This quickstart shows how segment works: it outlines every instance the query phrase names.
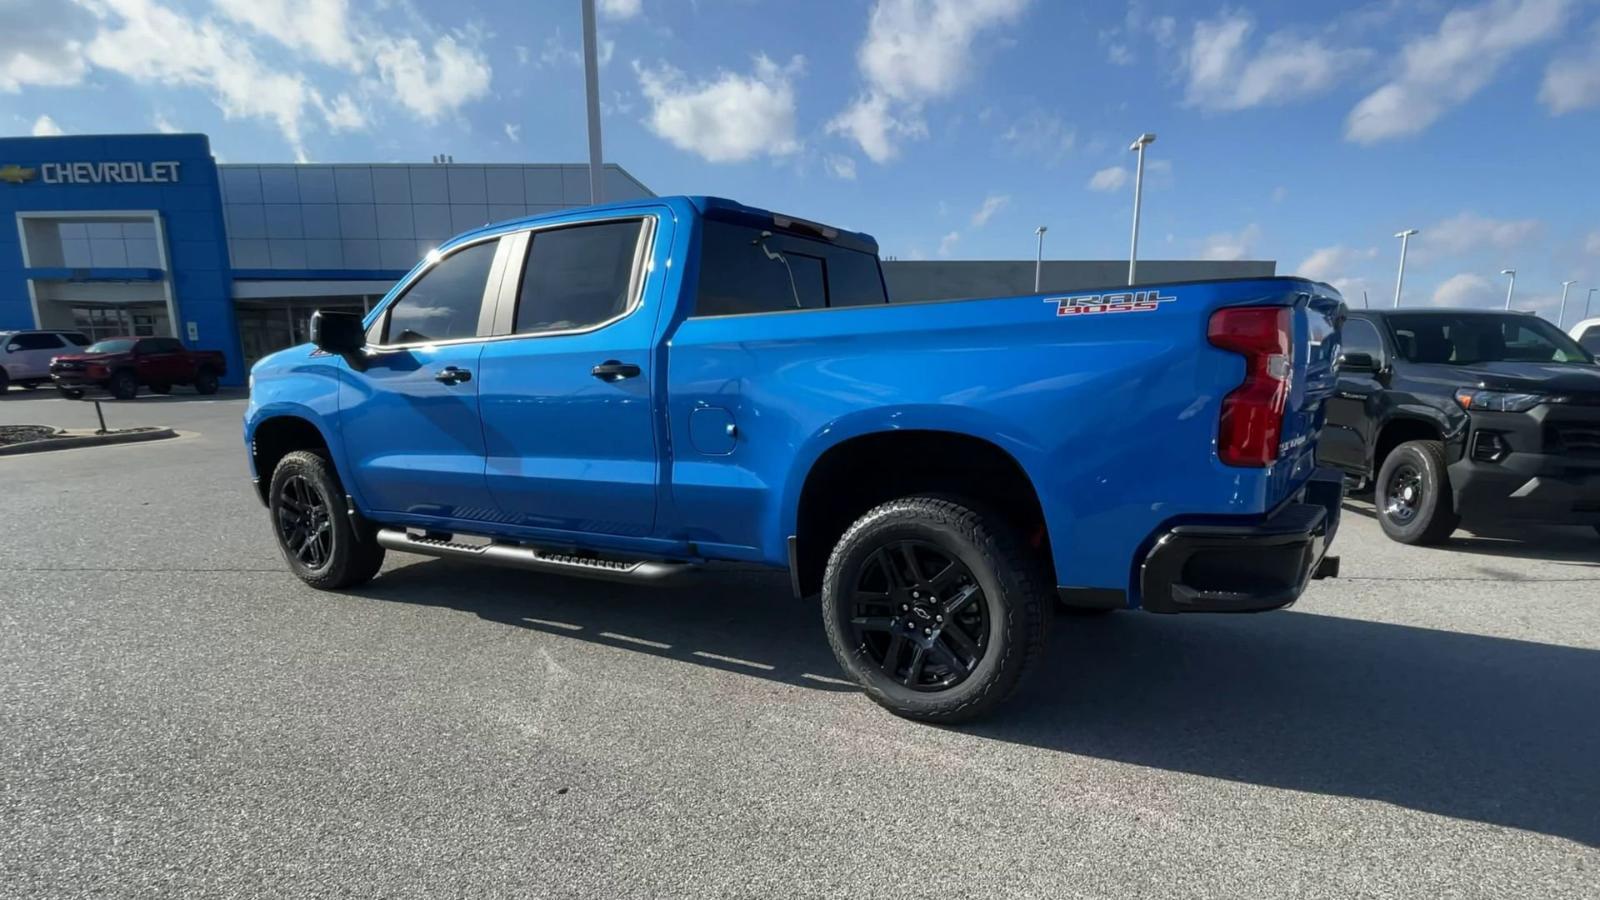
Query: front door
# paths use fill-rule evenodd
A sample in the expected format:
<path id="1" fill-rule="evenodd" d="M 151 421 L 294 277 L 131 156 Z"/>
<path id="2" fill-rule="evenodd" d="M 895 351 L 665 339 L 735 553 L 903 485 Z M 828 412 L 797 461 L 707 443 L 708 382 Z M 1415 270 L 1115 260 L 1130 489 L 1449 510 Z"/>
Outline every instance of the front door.
<path id="1" fill-rule="evenodd" d="M 1383 387 L 1377 372 L 1341 370 L 1334 395 L 1327 402 L 1325 426 L 1319 442 L 1318 455 L 1322 462 L 1356 473 L 1364 473 L 1368 464 L 1368 446 L 1373 434 L 1373 422 L 1377 412 L 1374 400 Z M 1384 345 L 1374 323 L 1362 318 L 1350 318 L 1345 322 L 1342 332 L 1342 349 L 1345 354 L 1357 352 L 1370 354 L 1381 373 L 1388 363 Z"/>
<path id="2" fill-rule="evenodd" d="M 493 519 L 495 510 L 484 479 L 484 438 L 479 413 L 480 360 L 491 325 L 492 303 L 485 303 L 498 292 L 499 237 L 455 249 L 414 278 L 369 327 L 369 351 L 364 370 L 348 369 L 340 395 L 340 417 L 348 466 L 364 504 L 375 511 L 468 520 Z"/>
<path id="3" fill-rule="evenodd" d="M 5 367 L 12 380 L 35 379 L 47 379 L 49 374 L 49 361 L 55 356 L 70 352 L 76 352 L 76 348 L 66 348 L 56 335 L 47 333 L 20 333 L 12 336 L 6 348 Z"/>
<path id="4" fill-rule="evenodd" d="M 503 308 L 500 332 L 515 335 L 484 346 L 481 395 L 489 488 L 507 521 L 520 526 L 580 533 L 643 537 L 653 530 L 661 463 L 652 388 L 658 376 L 651 353 L 657 300 L 645 297 L 648 253 L 670 244 L 670 235 L 654 232 L 671 226 L 651 215 L 545 229 L 518 236 L 528 244 L 515 304 Z"/>

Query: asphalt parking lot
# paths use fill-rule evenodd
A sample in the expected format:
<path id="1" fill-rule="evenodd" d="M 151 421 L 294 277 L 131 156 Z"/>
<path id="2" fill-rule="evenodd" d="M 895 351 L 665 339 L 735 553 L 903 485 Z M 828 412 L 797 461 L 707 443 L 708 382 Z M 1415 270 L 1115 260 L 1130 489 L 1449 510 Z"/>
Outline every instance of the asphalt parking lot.
<path id="1" fill-rule="evenodd" d="M 174 396 L 105 404 L 111 425 L 171 424 L 180 440 L 0 458 L 0 896 L 1013 897 L 1596 897 L 1600 883 L 1600 539 L 1589 529 L 1526 529 L 1510 537 L 1459 534 L 1446 550 L 1391 544 L 1355 503 L 1336 544 L 1344 577 L 1316 584 L 1293 610 L 1259 616 L 1174 618 L 1135 613 L 1058 620 L 1049 662 L 999 718 L 955 731 L 895 720 L 838 679 L 815 612 L 789 599 L 785 574 L 725 569 L 671 590 L 623 587 L 393 555 L 375 583 L 341 597 L 311 592 L 285 571 L 248 483 L 240 440 L 241 399 Z M 0 424 L 93 425 L 89 405 L 13 391 L 0 399 Z"/>

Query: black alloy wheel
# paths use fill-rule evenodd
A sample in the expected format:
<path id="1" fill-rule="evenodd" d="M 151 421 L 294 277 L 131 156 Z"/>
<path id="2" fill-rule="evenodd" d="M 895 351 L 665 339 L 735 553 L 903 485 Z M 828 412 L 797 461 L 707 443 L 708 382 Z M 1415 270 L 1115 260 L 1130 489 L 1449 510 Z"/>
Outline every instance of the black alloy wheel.
<path id="1" fill-rule="evenodd" d="M 308 570 L 322 569 L 331 556 L 333 547 L 333 524 L 328 500 L 305 476 L 295 475 L 284 480 L 279 489 L 277 509 L 278 536 L 284 549 Z"/>
<path id="2" fill-rule="evenodd" d="M 1400 526 L 1410 525 L 1423 505 L 1425 486 L 1423 476 L 1417 467 L 1409 463 L 1403 463 L 1395 468 L 1385 487 L 1383 513 Z"/>
<path id="3" fill-rule="evenodd" d="M 929 542 L 904 539 L 881 547 L 859 572 L 852 596 L 855 614 L 850 621 L 853 638 L 887 678 L 915 691 L 943 691 L 964 682 L 981 661 L 989 644 L 991 629 L 982 589 L 965 564 Z"/>

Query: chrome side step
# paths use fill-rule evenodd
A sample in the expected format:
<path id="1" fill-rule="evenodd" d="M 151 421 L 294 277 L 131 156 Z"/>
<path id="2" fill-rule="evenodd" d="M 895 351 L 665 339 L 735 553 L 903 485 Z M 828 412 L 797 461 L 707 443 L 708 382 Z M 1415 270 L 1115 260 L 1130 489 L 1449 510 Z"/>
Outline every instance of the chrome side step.
<path id="1" fill-rule="evenodd" d="M 389 549 L 443 558 L 464 559 L 501 564 L 538 571 L 625 582 L 660 582 L 694 569 L 694 564 L 685 562 L 610 559 L 581 556 L 572 553 L 521 545 L 497 543 L 472 544 L 411 534 L 403 529 L 383 528 L 378 531 L 377 540 L 380 545 Z"/>

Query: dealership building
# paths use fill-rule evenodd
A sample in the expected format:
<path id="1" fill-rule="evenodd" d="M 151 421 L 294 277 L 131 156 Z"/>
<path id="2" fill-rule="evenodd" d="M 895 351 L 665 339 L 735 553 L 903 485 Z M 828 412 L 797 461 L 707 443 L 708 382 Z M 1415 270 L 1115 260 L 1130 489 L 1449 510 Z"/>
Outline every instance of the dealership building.
<path id="1" fill-rule="evenodd" d="M 451 236 L 487 223 L 585 205 L 590 197 L 586 164 L 218 164 L 204 135 L 148 135 L 0 138 L 0 330 L 34 328 L 74 329 L 95 338 L 123 334 L 176 336 L 193 348 L 221 349 L 230 361 L 226 383 L 241 384 L 248 365 L 269 352 L 307 340 L 307 320 L 314 309 L 365 310 L 375 302 L 427 252 Z M 898 300 L 1027 293 L 1032 289 L 1033 263 L 1029 262 L 888 262 L 884 267 L 891 298 Z M 1272 274 L 1271 263 L 1140 262 L 1148 281 Z M 1065 291 L 1115 282 L 1116 262 L 1050 262 L 1045 269 L 1045 288 Z M 619 166 L 606 165 L 601 186 L 607 201 L 653 197 L 653 193 Z"/>

